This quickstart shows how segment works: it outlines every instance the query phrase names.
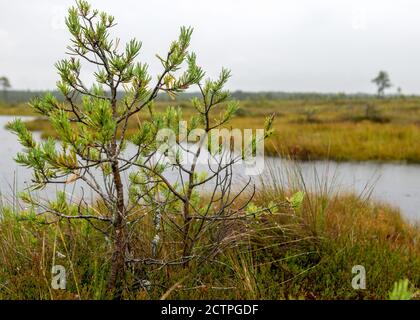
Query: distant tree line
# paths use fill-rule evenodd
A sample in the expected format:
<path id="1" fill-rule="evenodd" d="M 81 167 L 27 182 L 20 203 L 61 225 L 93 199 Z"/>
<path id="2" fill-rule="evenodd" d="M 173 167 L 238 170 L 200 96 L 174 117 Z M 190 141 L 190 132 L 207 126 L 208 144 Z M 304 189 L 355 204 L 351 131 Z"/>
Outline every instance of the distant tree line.
<path id="1" fill-rule="evenodd" d="M 349 94 L 343 93 L 327 93 L 305 92 L 293 92 L 271 91 L 254 92 L 238 90 L 231 93 L 232 97 L 237 100 L 277 100 L 281 99 L 294 100 L 300 100 L 304 99 L 313 100 L 338 99 L 342 98 L 349 99 L 356 99 L 374 97 L 372 94 L 360 93 Z M 45 95 L 46 91 L 14 90 L 10 90 L 11 86 L 9 79 L 3 76 L 4 77 L 0 77 L 0 88 L 2 92 L 1 100 L 8 103 L 19 103 L 26 102 L 36 97 L 41 97 Z M 376 96 L 381 98 L 385 96 L 385 90 L 392 87 L 389 75 L 386 71 L 381 70 L 375 78 L 371 80 L 377 87 L 377 92 Z M 189 100 L 195 97 L 197 98 L 202 95 L 198 92 L 183 92 L 178 94 L 178 100 Z M 157 100 L 160 101 L 171 101 L 171 97 L 168 95 L 163 93 L 158 95 Z M 57 91 L 49 91 L 59 101 L 63 99 L 62 95 Z M 402 91 L 400 87 L 398 87 L 396 96 L 402 96 Z M 117 93 L 118 99 L 122 96 L 121 92 Z"/>
<path id="2" fill-rule="evenodd" d="M 237 100 L 252 100 L 256 101 L 265 100 L 300 100 L 304 99 L 311 100 L 342 99 L 350 99 L 373 98 L 377 97 L 377 95 L 362 93 L 349 94 L 341 93 L 315 93 L 307 92 L 309 93 L 293 92 L 257 92 L 236 91 L 232 92 L 232 97 Z M 4 89 L 1 95 L 3 97 L 0 99 L 8 103 L 24 103 L 36 97 L 41 97 L 45 95 L 47 91 L 13 90 L 9 90 L 5 93 Z M 177 100 L 190 100 L 191 98 L 200 96 L 198 92 L 193 92 L 189 93 L 183 93 L 179 94 Z M 160 94 L 157 98 L 158 101 L 171 101 L 171 98 L 166 94 Z M 50 91 L 53 96 L 60 101 L 62 99 L 62 95 L 57 91 Z M 118 93 L 119 96 L 122 93 Z"/>

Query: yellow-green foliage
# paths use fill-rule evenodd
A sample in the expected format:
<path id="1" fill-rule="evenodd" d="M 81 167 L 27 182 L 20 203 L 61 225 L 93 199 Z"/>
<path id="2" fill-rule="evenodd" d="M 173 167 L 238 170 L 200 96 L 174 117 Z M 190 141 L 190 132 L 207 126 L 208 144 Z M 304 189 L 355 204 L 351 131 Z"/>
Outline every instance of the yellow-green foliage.
<path id="1" fill-rule="evenodd" d="M 296 159 L 310 160 L 319 159 L 329 159 L 341 161 L 350 160 L 362 161 L 367 160 L 420 162 L 420 98 L 405 98 L 377 99 L 367 98 L 358 100 L 354 99 L 341 100 L 337 99 L 307 100 L 286 100 L 242 101 L 236 117 L 230 122 L 229 127 L 238 128 L 263 128 L 265 117 L 273 112 L 277 115 L 274 124 L 275 134 L 264 144 L 267 154 L 275 155 L 279 152 L 285 156 L 290 156 Z M 37 119 L 29 123 L 29 129 L 43 131 L 43 137 L 55 136 L 54 131 L 48 126 L 47 122 Z M 180 105 L 186 120 L 190 117 L 193 108 L 189 102 L 173 102 L 169 103 L 159 102 L 156 106 L 156 110 L 161 110 L 168 105 Z M 133 119 L 129 125 L 128 133 L 134 133 L 140 119 Z"/>
<path id="2" fill-rule="evenodd" d="M 359 161 L 368 160 L 420 162 L 420 99 L 394 99 L 384 100 L 380 99 L 354 100 L 308 101 L 299 100 L 281 101 L 268 101 L 257 103 L 249 102 L 243 103 L 242 116 L 238 117 L 230 124 L 234 127 L 247 128 L 257 128 L 262 126 L 264 114 L 275 112 L 277 116 L 274 124 L 275 134 L 265 145 L 266 153 L 275 155 L 279 152 L 284 155 L 303 160 L 328 159 L 341 161 L 348 160 L 355 160 Z"/>
<path id="3" fill-rule="evenodd" d="M 267 142 L 266 151 L 270 154 L 275 154 L 277 151 L 296 159 L 306 160 L 329 159 L 340 161 L 351 160 L 363 161 L 368 160 L 420 162 L 420 126 L 413 124 L 381 124 L 366 121 L 357 123 L 351 123 L 347 122 L 326 124 L 290 124 L 276 125 L 277 130 L 272 140 Z"/>
<path id="4" fill-rule="evenodd" d="M 32 109 L 31 109 L 27 103 L 10 104 L 0 103 L 0 115 L 10 115 L 14 116 L 14 115 L 18 116 L 35 115 L 35 114 Z"/>
<path id="5" fill-rule="evenodd" d="M 349 195 L 334 195 L 306 192 L 301 207 L 295 208 L 288 206 L 286 197 L 293 199 L 289 191 L 260 188 L 255 199 L 256 206 L 266 204 L 274 200 L 286 205 L 258 219 L 250 217 L 246 222 L 232 224 L 224 232 L 233 232 L 231 244 L 212 260 L 201 264 L 194 263 L 186 269 L 180 266 L 155 267 L 157 266 L 129 268 L 127 272 L 128 285 L 123 295 L 125 299 L 157 299 L 163 297 L 170 299 L 381 299 L 388 298 L 395 282 L 401 279 L 409 279 L 414 291 L 420 287 L 420 265 L 419 230 L 403 220 L 397 210 Z M 0 222 L 0 299 L 106 299 L 111 297 L 106 290 L 106 277 L 109 264 L 106 258 L 110 245 L 103 236 L 84 220 L 71 225 L 63 221 L 59 224 L 41 224 L 42 220 L 28 217 L 23 213 L 16 214 L 1 208 L 3 216 Z M 54 251 L 66 256 L 55 257 L 55 262 L 67 267 L 67 290 L 53 290 L 50 285 Z M 364 265 L 367 273 L 367 290 L 355 290 L 351 287 L 352 265 Z M 140 238 L 131 249 L 140 254 L 145 249 Z M 153 285 L 147 292 L 139 283 L 140 279 L 148 279 Z"/>

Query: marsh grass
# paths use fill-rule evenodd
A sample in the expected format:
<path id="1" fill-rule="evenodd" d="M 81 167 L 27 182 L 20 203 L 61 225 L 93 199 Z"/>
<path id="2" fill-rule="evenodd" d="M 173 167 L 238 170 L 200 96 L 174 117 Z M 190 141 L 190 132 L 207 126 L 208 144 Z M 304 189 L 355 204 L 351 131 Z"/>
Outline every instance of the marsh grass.
<path id="1" fill-rule="evenodd" d="M 396 209 L 370 200 L 368 191 L 362 196 L 338 193 L 334 187 L 334 176 L 314 171 L 315 183 L 305 181 L 298 163 L 292 163 L 287 168 L 272 165 L 268 167 L 270 180 L 265 179 L 259 184 L 255 198 L 255 205 L 279 204 L 277 209 L 258 218 L 251 217 L 238 223 L 221 225 L 219 231 L 230 234 L 219 252 L 206 262 L 192 264 L 188 269 L 177 266 L 130 266 L 126 273 L 127 285 L 122 296 L 126 299 L 365 299 L 387 299 L 395 282 L 407 278 L 414 290 L 420 288 L 420 249 L 418 245 L 420 232 L 417 227 L 406 222 Z M 9 201 L 4 201 L 0 211 L 0 299 L 107 299 L 111 297 L 106 290 L 106 275 L 109 267 L 108 254 L 110 247 L 109 241 L 91 225 L 81 221 L 71 224 L 64 220 L 55 222 L 47 217 L 35 217 L 17 205 L 13 210 Z M 150 241 L 153 235 L 152 221 L 145 219 L 139 227 L 141 236 L 133 242 L 136 255 L 150 255 Z M 51 268 L 54 263 L 64 265 L 67 270 L 67 290 L 51 290 Z M 354 290 L 351 286 L 351 268 L 355 265 L 364 265 L 367 272 L 367 290 Z M 163 258 L 170 259 L 177 242 L 169 236 L 166 240 L 168 249 L 162 248 L 160 252 Z M 302 205 L 296 207 L 290 206 L 290 199 L 297 190 L 305 193 Z M 92 204 L 99 210 L 104 210 L 99 204 Z"/>
<path id="2" fill-rule="evenodd" d="M 277 114 L 274 124 L 275 134 L 265 144 L 265 150 L 267 154 L 276 156 L 280 152 L 282 156 L 289 156 L 298 160 L 310 160 L 327 159 L 339 161 L 364 161 L 368 160 L 383 161 L 400 161 L 416 163 L 420 163 L 420 98 L 361 99 L 282 100 L 242 101 L 240 110 L 229 126 L 233 128 L 262 128 L 266 116 L 272 113 Z M 44 138 L 50 136 L 55 137 L 55 133 L 45 120 L 36 119 L 28 122 L 29 129 L 33 131 L 41 131 Z M 180 105 L 185 119 L 188 120 L 192 111 L 192 107 L 189 102 L 175 102 L 160 102 L 156 104 L 156 110 L 162 110 L 168 105 Z M 0 108 L 0 112 L 7 110 L 12 114 L 28 114 L 28 110 L 20 106 L 16 108 Z M 135 133 L 139 121 L 135 119 L 129 123 L 128 133 Z"/>
<path id="3" fill-rule="evenodd" d="M 30 109 L 27 103 L 13 103 L 15 104 L 0 102 L 0 115 L 23 116 L 31 116 L 36 115 L 31 108 Z"/>
<path id="4" fill-rule="evenodd" d="M 361 195 L 339 193 L 334 184 L 334 175 L 314 171 L 312 184 L 305 180 L 298 163 L 292 161 L 288 167 L 268 166 L 266 176 L 260 181 L 254 201 L 256 205 L 268 207 L 270 203 L 278 204 L 277 211 L 257 219 L 252 217 L 240 223 L 223 225 L 220 231 L 231 235 L 216 256 L 205 263 L 192 265 L 187 269 L 175 266 L 156 267 L 132 266 L 127 270 L 127 286 L 123 294 L 126 299 L 304 299 L 384 299 L 388 298 L 395 282 L 407 278 L 414 290 L 420 288 L 420 267 L 419 228 L 406 222 L 395 208 L 371 200 L 369 188 Z M 245 102 L 242 111 L 233 121 L 232 126 L 242 128 L 261 128 L 266 113 L 277 112 L 276 133 L 266 145 L 266 151 L 270 154 L 292 159 L 376 160 L 420 162 L 420 100 L 414 99 L 370 100 L 375 109 L 367 110 L 366 101 L 281 101 Z M 20 206 L 16 196 L 17 191 L 14 183 L 7 194 L 4 189 L 0 204 L 0 299 L 110 299 L 105 285 L 109 263 L 106 259 L 110 249 L 110 242 L 91 225 L 81 222 L 70 224 L 64 220 L 55 223 L 31 216 Z M 153 236 L 152 221 L 146 219 L 139 227 L 141 231 L 133 249 L 137 255 L 150 256 L 150 242 Z M 67 291 L 51 290 L 51 268 L 54 262 L 66 266 L 68 282 Z M 358 291 L 351 288 L 352 265 L 364 265 L 367 272 L 367 289 Z M 169 238 L 160 252 L 163 258 L 170 259 L 176 251 L 176 239 Z M 45 121 L 38 120 L 27 123 L 33 131 L 42 131 L 44 137 L 52 134 Z M 294 209 L 290 204 L 290 197 L 298 190 L 305 194 L 302 205 Z M 190 106 L 186 103 L 182 106 L 187 119 Z M 21 106 L 7 110 L 22 114 Z M 129 130 L 135 130 L 137 123 L 131 122 Z M 99 204 L 92 204 L 99 210 L 104 210 Z M 145 279 L 150 282 L 150 286 L 145 285 Z"/>

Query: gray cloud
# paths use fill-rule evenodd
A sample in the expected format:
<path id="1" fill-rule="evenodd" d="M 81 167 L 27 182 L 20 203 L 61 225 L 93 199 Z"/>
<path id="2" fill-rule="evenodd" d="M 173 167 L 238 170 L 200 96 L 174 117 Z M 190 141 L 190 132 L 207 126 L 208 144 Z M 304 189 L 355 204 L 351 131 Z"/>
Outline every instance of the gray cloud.
<path id="1" fill-rule="evenodd" d="M 155 53 L 164 53 L 170 42 L 177 36 L 179 25 L 192 25 L 195 29 L 191 47 L 197 53 L 200 64 L 208 71 L 208 75 L 215 76 L 222 66 L 231 67 L 233 74 L 230 84 L 230 89 L 259 90 L 346 92 L 373 92 L 374 88 L 370 80 L 380 68 L 389 71 L 393 83 L 408 93 L 420 93 L 420 20 L 418 16 L 420 5 L 419 1 L 349 0 L 338 1 L 284 0 L 239 1 L 229 0 L 197 1 L 189 0 L 131 1 L 91 0 L 93 5 L 114 15 L 118 23 L 114 34 L 124 41 L 134 37 L 143 41 L 142 60 L 149 63 L 152 73 L 159 73 L 159 64 L 156 60 Z M 0 74 L 8 75 L 16 89 L 52 89 L 57 78 L 53 63 L 63 57 L 69 36 L 62 22 L 66 11 L 73 1 L 41 0 L 34 1 L 16 0 L 0 0 Z"/>

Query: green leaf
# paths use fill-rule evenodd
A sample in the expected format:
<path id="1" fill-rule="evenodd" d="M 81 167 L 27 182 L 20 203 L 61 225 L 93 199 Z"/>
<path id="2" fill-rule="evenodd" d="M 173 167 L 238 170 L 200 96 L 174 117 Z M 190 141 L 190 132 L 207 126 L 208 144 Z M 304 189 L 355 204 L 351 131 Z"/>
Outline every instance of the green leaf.
<path id="1" fill-rule="evenodd" d="M 302 206 L 305 194 L 304 192 L 300 191 L 299 191 L 295 193 L 289 198 L 286 198 L 289 203 L 290 203 L 291 207 L 295 209 L 299 209 Z"/>
<path id="2" fill-rule="evenodd" d="M 413 296 L 414 292 L 413 291 L 409 286 L 409 281 L 408 279 L 404 279 L 394 283 L 394 285 L 393 289 L 390 293 L 389 298 L 391 300 L 411 300 Z"/>

